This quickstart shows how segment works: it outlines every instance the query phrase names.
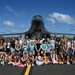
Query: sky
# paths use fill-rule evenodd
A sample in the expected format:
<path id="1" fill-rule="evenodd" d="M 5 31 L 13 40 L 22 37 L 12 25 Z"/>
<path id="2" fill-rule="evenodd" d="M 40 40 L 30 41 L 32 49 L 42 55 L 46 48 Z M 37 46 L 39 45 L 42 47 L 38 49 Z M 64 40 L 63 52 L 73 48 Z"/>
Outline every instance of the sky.
<path id="1" fill-rule="evenodd" d="M 69 33 L 74 34 L 75 32 L 75 0 L 0 0 L 0 34 L 15 33 L 25 32 L 28 31 L 28 30 L 31 26 L 32 17 L 36 15 L 40 15 L 43 16 L 44 23 L 45 29 L 46 27 L 48 31 L 53 32 L 65 33 Z"/>

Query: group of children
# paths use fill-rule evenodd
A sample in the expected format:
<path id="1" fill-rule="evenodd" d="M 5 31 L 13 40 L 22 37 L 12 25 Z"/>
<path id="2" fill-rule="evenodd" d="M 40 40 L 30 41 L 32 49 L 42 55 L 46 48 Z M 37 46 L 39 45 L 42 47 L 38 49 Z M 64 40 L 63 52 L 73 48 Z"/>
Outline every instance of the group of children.
<path id="1" fill-rule="evenodd" d="M 67 38 L 63 36 L 61 39 L 58 37 L 53 37 L 53 36 L 50 38 L 33 38 L 32 36 L 30 40 L 27 35 L 25 39 L 21 37 L 23 36 L 21 34 L 15 41 L 14 37 L 4 40 L 3 39 L 1 35 L 0 38 L 0 64 L 4 66 L 5 65 L 11 65 L 15 66 L 22 67 L 28 66 L 29 63 L 31 63 L 33 67 L 35 65 L 41 66 L 40 65 L 57 64 L 75 64 L 75 45 L 74 40 L 71 40 L 71 42 L 67 40 Z"/>

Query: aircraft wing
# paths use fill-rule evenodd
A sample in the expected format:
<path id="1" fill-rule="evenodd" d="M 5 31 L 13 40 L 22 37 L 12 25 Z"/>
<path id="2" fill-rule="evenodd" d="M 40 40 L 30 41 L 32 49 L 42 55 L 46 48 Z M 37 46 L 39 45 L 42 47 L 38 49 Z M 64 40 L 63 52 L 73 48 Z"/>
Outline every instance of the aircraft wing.
<path id="1" fill-rule="evenodd" d="M 54 32 L 56 33 L 51 32 L 50 34 L 54 34 L 63 35 L 75 35 L 75 34 L 65 33 L 58 33 Z"/>
<path id="2" fill-rule="evenodd" d="M 11 35 L 16 35 L 25 34 L 25 32 L 21 33 L 14 33 L 4 34 L 0 34 L 0 35 L 4 36 Z"/>
<path id="3" fill-rule="evenodd" d="M 4 36 L 11 35 L 16 35 L 25 34 L 27 32 L 23 32 L 19 33 L 14 33 L 4 34 L 0 34 L 0 35 Z M 54 34 L 63 35 L 75 35 L 75 34 L 66 33 L 62 33 L 50 32 L 50 34 Z"/>

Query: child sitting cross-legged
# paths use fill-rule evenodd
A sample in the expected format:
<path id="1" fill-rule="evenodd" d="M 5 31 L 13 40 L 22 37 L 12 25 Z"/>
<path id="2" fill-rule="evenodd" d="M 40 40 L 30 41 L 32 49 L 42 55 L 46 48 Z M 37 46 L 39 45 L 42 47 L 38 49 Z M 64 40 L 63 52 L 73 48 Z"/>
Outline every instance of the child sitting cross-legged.
<path id="1" fill-rule="evenodd" d="M 43 55 L 43 60 L 44 64 L 50 64 L 50 62 L 48 57 L 45 52 Z"/>
<path id="2" fill-rule="evenodd" d="M 38 53 L 36 57 L 36 65 L 38 65 L 39 66 L 44 64 L 43 59 L 40 55 L 40 53 Z"/>

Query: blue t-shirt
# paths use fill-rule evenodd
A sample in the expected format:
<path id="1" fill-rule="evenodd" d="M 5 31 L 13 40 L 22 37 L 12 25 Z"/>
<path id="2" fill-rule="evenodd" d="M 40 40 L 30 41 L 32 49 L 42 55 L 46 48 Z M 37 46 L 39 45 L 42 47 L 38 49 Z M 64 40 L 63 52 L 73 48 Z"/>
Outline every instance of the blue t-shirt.
<path id="1" fill-rule="evenodd" d="M 34 52 L 35 51 L 35 47 L 36 46 L 32 45 L 30 47 L 30 52 Z"/>
<path id="2" fill-rule="evenodd" d="M 42 44 L 42 49 L 45 51 L 47 47 L 47 44 Z"/>

